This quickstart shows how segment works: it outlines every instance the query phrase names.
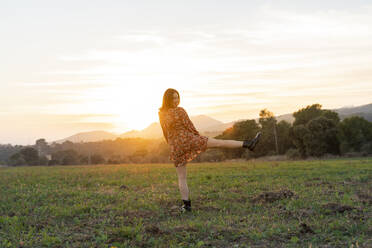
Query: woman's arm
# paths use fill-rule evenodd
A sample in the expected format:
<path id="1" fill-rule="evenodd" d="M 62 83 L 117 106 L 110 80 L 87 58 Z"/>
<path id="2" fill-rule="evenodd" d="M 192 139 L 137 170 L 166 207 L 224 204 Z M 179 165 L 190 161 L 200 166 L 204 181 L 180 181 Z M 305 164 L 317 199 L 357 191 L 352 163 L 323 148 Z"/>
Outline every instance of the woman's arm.
<path id="1" fill-rule="evenodd" d="M 197 135 L 200 135 L 198 131 L 196 129 L 189 117 L 186 111 L 181 107 L 179 107 L 181 116 L 181 119 L 184 125 L 188 130 Z"/>

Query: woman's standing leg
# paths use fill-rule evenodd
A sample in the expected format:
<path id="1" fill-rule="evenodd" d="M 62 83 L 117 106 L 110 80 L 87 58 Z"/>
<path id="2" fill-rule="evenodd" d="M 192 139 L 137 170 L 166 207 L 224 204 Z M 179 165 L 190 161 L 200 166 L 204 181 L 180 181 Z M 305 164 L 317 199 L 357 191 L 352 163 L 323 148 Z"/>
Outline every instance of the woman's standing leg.
<path id="1" fill-rule="evenodd" d="M 182 163 L 177 165 L 179 166 L 176 167 L 178 178 L 179 187 L 181 195 L 181 197 L 183 201 L 183 205 L 180 210 L 182 211 L 180 212 L 186 212 L 186 211 L 190 212 L 191 210 L 191 202 L 189 198 L 189 191 L 187 183 L 186 162 Z"/>
<path id="2" fill-rule="evenodd" d="M 178 182 L 179 188 L 181 195 L 182 200 L 189 200 L 189 191 L 187 183 L 187 175 L 186 166 L 186 162 L 177 165 L 176 169 L 178 177 Z"/>

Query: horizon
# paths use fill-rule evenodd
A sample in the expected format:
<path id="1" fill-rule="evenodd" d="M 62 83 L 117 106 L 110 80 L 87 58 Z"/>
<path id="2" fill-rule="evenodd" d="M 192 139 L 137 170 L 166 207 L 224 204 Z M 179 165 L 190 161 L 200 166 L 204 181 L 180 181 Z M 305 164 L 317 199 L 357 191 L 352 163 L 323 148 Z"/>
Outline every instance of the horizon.
<path id="1" fill-rule="evenodd" d="M 54 140 L 50 141 L 52 140 L 45 139 L 48 144 L 51 144 L 60 140 L 66 139 L 75 135 L 84 133 L 99 132 L 105 132 L 113 134 L 119 136 L 125 133 L 135 131 L 141 131 L 147 128 L 151 125 L 155 123 L 159 124 L 159 122 L 152 122 L 147 126 L 143 129 L 133 129 L 123 132 L 120 133 L 112 132 L 105 130 L 94 130 L 84 131 L 72 134 L 62 138 Z M 230 122 L 235 122 L 244 120 L 248 120 L 246 119 L 242 119 L 232 120 L 227 122 L 223 122 L 219 120 L 206 115 L 200 114 L 202 115 L 190 116 L 191 117 L 205 116 L 221 122 L 224 124 L 226 124 Z M 2 143 L 0 143 L 0 145 L 7 145 L 9 144 L 14 146 L 15 145 L 21 145 L 25 146 L 34 145 L 36 140 L 38 139 L 42 139 L 44 137 L 40 137 L 36 139 L 35 140 L 35 141 L 28 144 Z M 362 106 L 372 104 L 372 103 L 369 103 L 360 105 L 356 106 L 354 105 L 344 106 L 339 108 L 333 109 L 331 110 L 353 108 Z M 293 112 L 291 113 L 284 113 L 277 115 L 273 114 L 276 118 L 284 115 L 292 114 L 293 116 Z M 260 117 L 258 116 L 250 119 L 257 119 Z M 326 109 L 323 106 L 322 107 L 322 109 Z M 301 109 L 302 107 L 301 107 L 297 110 Z M 304 109 L 306 106 L 303 107 Z"/>
<path id="2" fill-rule="evenodd" d="M 0 11 L 0 26 L 3 31 L 0 64 L 0 117 L 2 121 L 0 144 L 34 144 L 36 139 L 59 140 L 77 133 L 99 130 L 115 133 L 123 133 L 133 130 L 141 130 L 158 120 L 157 110 L 161 105 L 163 93 L 168 88 L 176 88 L 180 94 L 180 106 L 184 107 L 190 116 L 205 115 L 225 123 L 242 119 L 256 119 L 260 110 L 266 108 L 277 116 L 292 113 L 308 105 L 319 103 L 325 109 L 333 109 L 371 104 L 372 88 L 372 31 L 369 26 L 372 21 L 372 4 L 362 0 L 351 1 L 296 1 L 296 5 L 286 0 L 237 2 L 193 1 L 184 2 L 164 1 L 109 1 L 92 3 L 85 0 L 77 1 L 52 2 L 37 0 L 31 3 L 27 1 L 7 2 Z"/>

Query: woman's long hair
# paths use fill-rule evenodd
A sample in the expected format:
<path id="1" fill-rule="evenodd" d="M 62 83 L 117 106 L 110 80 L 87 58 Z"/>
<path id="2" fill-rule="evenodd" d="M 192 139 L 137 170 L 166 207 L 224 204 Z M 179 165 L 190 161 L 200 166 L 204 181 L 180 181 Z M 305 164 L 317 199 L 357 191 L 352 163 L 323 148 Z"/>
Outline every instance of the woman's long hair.
<path id="1" fill-rule="evenodd" d="M 167 110 L 174 107 L 173 104 L 173 94 L 176 93 L 177 93 L 179 98 L 180 98 L 180 96 L 177 90 L 170 88 L 168 88 L 165 92 L 163 96 L 163 100 L 161 108 L 159 108 L 159 119 L 161 118 L 162 114 L 162 113 L 166 113 Z M 166 139 L 167 144 L 168 142 L 167 133 L 164 126 L 162 125 L 161 126 L 165 140 Z M 159 123 L 161 124 L 163 123 Z"/>
<path id="2" fill-rule="evenodd" d="M 158 109 L 162 112 L 165 111 L 167 111 L 169 108 L 173 108 L 173 94 L 176 93 L 177 93 L 179 98 L 180 98 L 179 92 L 177 90 L 170 88 L 168 88 L 165 92 L 163 96 L 163 100 L 161 108 Z"/>

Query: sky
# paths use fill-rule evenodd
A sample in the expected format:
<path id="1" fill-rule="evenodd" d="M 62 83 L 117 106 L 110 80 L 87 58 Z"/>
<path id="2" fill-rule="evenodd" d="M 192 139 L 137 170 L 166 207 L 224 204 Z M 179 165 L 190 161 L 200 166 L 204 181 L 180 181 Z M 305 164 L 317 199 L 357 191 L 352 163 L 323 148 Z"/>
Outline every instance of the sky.
<path id="1" fill-rule="evenodd" d="M 174 88 L 180 92 L 180 106 L 184 107 L 190 116 L 206 115 L 224 122 L 258 117 L 260 109 L 267 108 L 276 115 L 291 113 L 310 104 L 318 103 L 329 109 L 372 103 L 372 0 L 289 1 L 277 0 L 183 1 L 175 0 L 161 1 L 110 1 L 76 0 L 72 1 L 8 0 L 3 2 L 0 11 L 0 128 L 0 144 L 34 144 L 37 138 L 44 138 L 49 142 L 67 137 L 79 132 L 102 130 L 120 134 L 134 129 L 141 130 L 154 122 L 158 122 L 158 109 L 161 105 L 163 94 L 167 88 Z"/>

